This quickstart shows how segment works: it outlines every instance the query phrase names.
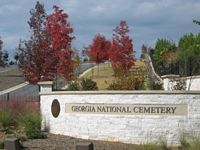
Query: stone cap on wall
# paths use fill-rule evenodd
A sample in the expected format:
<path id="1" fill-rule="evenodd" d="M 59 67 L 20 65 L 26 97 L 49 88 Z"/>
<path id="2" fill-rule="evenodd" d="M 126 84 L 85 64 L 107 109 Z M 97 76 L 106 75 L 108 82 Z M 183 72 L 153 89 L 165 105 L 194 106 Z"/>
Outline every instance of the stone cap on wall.
<path id="1" fill-rule="evenodd" d="M 45 92 L 49 93 L 47 92 L 52 92 L 53 81 L 41 81 L 43 82 L 38 82 L 38 84 L 40 88 L 40 92 L 43 93 L 47 93 Z"/>
<path id="2" fill-rule="evenodd" d="M 151 90 L 147 91 L 149 90 L 143 91 L 137 90 L 133 91 L 133 90 L 128 91 L 124 91 L 120 90 L 122 91 L 58 91 L 46 92 L 42 92 L 42 91 L 38 94 L 41 95 L 89 95 L 87 94 L 96 95 L 94 94 L 98 95 L 102 95 L 104 94 L 108 95 L 125 94 L 137 94 L 135 95 L 140 94 L 140 95 L 147 94 L 195 94 L 200 95 L 200 91 L 167 91 L 161 90 L 163 91 L 159 90 L 161 91 L 153 90 Z"/>
<path id="3" fill-rule="evenodd" d="M 59 91 L 53 91 L 52 88 L 53 82 L 51 81 L 46 81 L 42 82 L 39 82 L 38 84 L 40 87 L 40 95 L 61 95 L 76 94 L 74 95 L 83 94 L 98 94 L 96 95 L 103 94 L 135 94 L 198 94 L 199 96 L 200 92 L 200 91 L 173 91 L 155 90 L 117 90 L 95 91 L 63 91 L 65 90 Z"/>
<path id="4" fill-rule="evenodd" d="M 165 75 L 161 76 L 162 79 L 166 79 L 166 78 L 170 79 L 179 78 L 180 76 L 181 75 L 172 74 L 168 74 L 170 75 Z"/>
<path id="5" fill-rule="evenodd" d="M 193 76 L 181 77 L 179 76 L 181 75 L 172 74 L 168 74 L 170 75 L 165 75 L 161 76 L 162 79 L 166 79 L 166 78 L 170 79 L 174 78 L 187 79 L 200 79 L 200 75 Z"/>
<path id="6" fill-rule="evenodd" d="M 36 83 L 39 85 L 53 85 L 53 81 L 42 81 L 40 82 Z"/>

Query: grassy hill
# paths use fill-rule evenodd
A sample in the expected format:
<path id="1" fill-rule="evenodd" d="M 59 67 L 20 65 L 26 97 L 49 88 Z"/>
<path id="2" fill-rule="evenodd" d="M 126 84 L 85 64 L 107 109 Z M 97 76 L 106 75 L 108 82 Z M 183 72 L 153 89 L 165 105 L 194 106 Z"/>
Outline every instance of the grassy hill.
<path id="1" fill-rule="evenodd" d="M 113 76 L 114 73 L 112 67 L 110 63 L 106 63 L 108 64 L 101 64 L 98 66 L 96 66 L 90 69 L 84 73 L 80 76 L 80 79 L 85 78 L 89 78 L 96 82 L 99 90 L 106 90 L 111 83 L 117 79 Z M 138 69 L 136 68 L 144 68 L 142 69 L 146 70 L 145 67 L 146 69 L 145 63 L 142 61 L 136 61 L 134 66 L 129 70 L 132 71 L 132 72 L 137 74 L 136 70 Z"/>

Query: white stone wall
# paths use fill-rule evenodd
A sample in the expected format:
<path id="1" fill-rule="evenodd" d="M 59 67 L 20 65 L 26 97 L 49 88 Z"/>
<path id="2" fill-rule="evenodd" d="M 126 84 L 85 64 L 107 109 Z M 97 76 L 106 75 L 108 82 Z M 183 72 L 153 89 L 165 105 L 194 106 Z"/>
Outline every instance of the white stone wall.
<path id="1" fill-rule="evenodd" d="M 191 77 L 187 77 L 186 82 L 186 86 L 187 88 L 185 89 L 189 90 L 187 89 L 192 90 L 200 90 L 200 76 L 197 76 L 193 77 L 189 78 Z M 189 87 L 190 85 L 190 89 Z"/>
<path id="2" fill-rule="evenodd" d="M 175 78 L 171 77 L 173 78 L 169 77 L 169 78 L 167 77 L 163 79 L 163 86 L 165 91 L 172 91 L 174 86 L 176 85 L 176 80 L 185 80 L 186 82 L 186 90 L 191 90 L 189 91 L 196 90 L 200 90 L 200 76 L 190 76 L 192 77 L 179 78 Z"/>
<path id="3" fill-rule="evenodd" d="M 41 111 L 43 119 L 43 129 L 44 126 L 48 127 L 50 132 L 56 134 L 60 134 L 79 138 L 99 140 L 114 141 L 137 144 L 146 143 L 150 142 L 157 141 L 162 138 L 167 140 L 168 144 L 173 145 L 178 145 L 181 134 L 186 133 L 190 135 L 200 133 L 200 92 L 192 93 L 178 93 L 180 92 L 172 93 L 164 93 L 156 92 L 158 93 L 130 92 L 109 92 L 104 93 L 102 92 L 94 92 L 90 93 L 84 92 L 75 93 L 71 92 L 53 92 L 51 93 L 41 93 Z M 149 116 L 141 115 L 113 115 L 91 114 L 71 114 L 65 113 L 65 103 L 88 103 L 111 104 L 188 104 L 188 116 L 165 116 L 147 115 Z M 61 107 L 61 111 L 58 117 L 54 118 L 51 113 L 51 104 L 54 99 L 57 99 L 59 102 Z"/>

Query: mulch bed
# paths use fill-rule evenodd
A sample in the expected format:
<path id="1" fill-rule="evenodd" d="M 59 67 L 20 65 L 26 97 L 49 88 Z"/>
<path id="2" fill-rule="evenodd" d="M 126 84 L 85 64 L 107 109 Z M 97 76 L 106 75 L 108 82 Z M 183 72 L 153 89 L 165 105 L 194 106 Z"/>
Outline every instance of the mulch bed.
<path id="1" fill-rule="evenodd" d="M 92 142 L 94 146 L 94 150 L 135 150 L 138 146 L 136 145 L 126 144 L 115 142 L 96 141 L 92 140 L 87 140 L 79 139 L 71 137 L 61 135 L 49 134 L 47 139 L 42 139 L 28 140 L 22 143 L 26 150 L 76 150 L 76 144 L 80 142 Z"/>
<path id="2" fill-rule="evenodd" d="M 139 146 L 140 145 L 128 144 L 117 142 L 100 141 L 92 140 L 88 140 L 80 139 L 62 135 L 57 135 L 48 133 L 46 139 L 29 139 L 20 143 L 22 144 L 24 150 L 76 150 L 76 145 L 81 142 L 92 142 L 94 147 L 94 150 L 138 150 Z M 2 132 L 0 132 L 0 142 L 2 142 L 6 135 Z M 178 150 L 178 148 L 172 148 L 169 150 Z M 21 137 L 25 135 L 21 135 L 20 133 Z M 9 136 L 8 134 L 7 137 Z M 20 137 L 19 135 L 18 136 Z"/>

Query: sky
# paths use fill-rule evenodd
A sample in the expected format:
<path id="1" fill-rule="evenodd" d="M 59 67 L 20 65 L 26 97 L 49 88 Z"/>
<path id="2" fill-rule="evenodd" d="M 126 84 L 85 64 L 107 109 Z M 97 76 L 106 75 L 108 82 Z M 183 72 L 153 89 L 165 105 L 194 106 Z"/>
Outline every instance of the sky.
<path id="1" fill-rule="evenodd" d="M 79 50 L 82 50 L 84 46 L 91 44 L 93 37 L 98 33 L 102 34 L 111 40 L 112 38 L 113 31 L 122 19 L 126 22 L 130 30 L 129 34 L 133 41 L 133 46 L 137 56 L 139 58 L 142 44 L 145 44 L 154 49 L 157 38 L 167 39 L 177 43 L 181 36 L 187 33 L 191 33 L 195 34 L 200 31 L 200 27 L 191 21 L 194 19 L 200 20 L 200 0 L 40 0 L 38 1 L 44 4 L 47 14 L 51 14 L 53 5 L 57 5 L 69 15 L 69 20 L 74 30 L 73 34 L 76 38 L 73 42 L 73 47 Z M 4 43 L 3 49 L 8 51 L 12 55 L 14 54 L 19 43 L 19 40 L 28 40 L 30 37 L 30 30 L 27 22 L 30 17 L 29 11 L 33 8 L 38 0 L 0 0 L 0 36 Z"/>

